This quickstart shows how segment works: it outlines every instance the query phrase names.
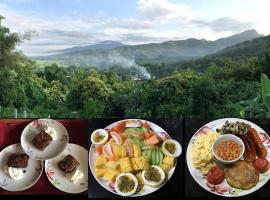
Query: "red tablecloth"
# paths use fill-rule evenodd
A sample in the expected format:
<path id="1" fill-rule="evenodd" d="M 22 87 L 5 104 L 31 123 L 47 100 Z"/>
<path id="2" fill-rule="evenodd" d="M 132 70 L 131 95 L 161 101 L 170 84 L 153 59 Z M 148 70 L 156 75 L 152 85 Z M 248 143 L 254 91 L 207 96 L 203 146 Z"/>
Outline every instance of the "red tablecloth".
<path id="1" fill-rule="evenodd" d="M 12 144 L 20 142 L 20 138 L 22 131 L 27 124 L 33 120 L 27 119 L 28 120 L 22 119 L 4 119 L 0 121 L 0 151 L 6 147 Z M 88 121 L 85 119 L 76 119 L 72 120 L 60 119 L 58 121 L 63 124 L 66 128 L 69 134 L 69 142 L 80 145 L 88 149 L 88 139 L 87 135 L 88 131 Z M 65 193 L 59 190 L 52 185 L 47 178 L 44 170 L 43 173 L 39 180 L 35 185 L 28 189 L 24 191 L 20 192 L 9 192 L 4 190 L 0 187 L 0 195 L 3 194 L 49 194 L 60 195 Z"/>

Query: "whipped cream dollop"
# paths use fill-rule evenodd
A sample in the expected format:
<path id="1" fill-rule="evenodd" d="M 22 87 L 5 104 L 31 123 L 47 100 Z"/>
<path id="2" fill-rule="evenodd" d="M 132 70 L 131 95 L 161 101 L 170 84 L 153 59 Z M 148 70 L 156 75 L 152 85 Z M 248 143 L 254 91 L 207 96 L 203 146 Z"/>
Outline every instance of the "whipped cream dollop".
<path id="1" fill-rule="evenodd" d="M 24 174 L 22 169 L 12 167 L 8 167 L 8 173 L 10 177 L 14 180 L 18 180 L 22 179 Z"/>
<path id="2" fill-rule="evenodd" d="M 56 130 L 54 128 L 47 126 L 48 127 L 44 127 L 44 131 L 52 137 L 53 141 L 57 139 L 57 137 Z"/>
<path id="3" fill-rule="evenodd" d="M 76 169 L 76 170 L 70 173 L 66 173 L 66 177 L 71 183 L 75 184 L 76 182 L 84 177 L 84 175 L 81 171 Z"/>

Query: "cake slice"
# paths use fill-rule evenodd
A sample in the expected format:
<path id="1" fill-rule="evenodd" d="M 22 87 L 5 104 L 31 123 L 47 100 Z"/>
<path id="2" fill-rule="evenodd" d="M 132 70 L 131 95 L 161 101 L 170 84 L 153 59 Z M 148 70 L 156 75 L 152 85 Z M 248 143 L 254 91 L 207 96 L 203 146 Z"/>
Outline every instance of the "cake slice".
<path id="1" fill-rule="evenodd" d="M 32 141 L 33 145 L 38 149 L 42 151 L 48 146 L 53 139 L 49 134 L 44 131 L 42 131 L 34 137 Z"/>
<path id="2" fill-rule="evenodd" d="M 10 155 L 8 159 L 7 164 L 9 167 L 18 168 L 26 168 L 28 164 L 29 156 L 26 154 L 14 154 Z"/>
<path id="3" fill-rule="evenodd" d="M 69 154 L 70 155 L 65 156 L 64 159 L 59 162 L 58 163 L 59 168 L 63 171 L 67 173 L 72 172 L 76 169 L 76 167 L 80 165 L 80 164 L 73 156 Z"/>

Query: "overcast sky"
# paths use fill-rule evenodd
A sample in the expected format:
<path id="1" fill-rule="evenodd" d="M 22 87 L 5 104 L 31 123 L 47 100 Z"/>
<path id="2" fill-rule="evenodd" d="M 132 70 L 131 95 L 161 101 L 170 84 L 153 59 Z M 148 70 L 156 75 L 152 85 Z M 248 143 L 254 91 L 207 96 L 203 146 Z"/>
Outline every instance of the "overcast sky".
<path id="1" fill-rule="evenodd" d="M 33 31 L 32 40 L 25 43 L 20 47 L 28 56 L 45 55 L 50 51 L 57 50 L 74 46 L 92 44 L 106 40 L 113 40 L 122 42 L 126 44 L 138 44 L 190 38 L 213 40 L 224 37 L 250 29 L 256 29 L 260 34 L 269 35 L 270 31 L 269 21 L 270 17 L 270 0 L 0 0 L 0 15 L 2 15 L 7 19 L 2 23 L 11 28 L 12 31 L 20 32 Z"/>

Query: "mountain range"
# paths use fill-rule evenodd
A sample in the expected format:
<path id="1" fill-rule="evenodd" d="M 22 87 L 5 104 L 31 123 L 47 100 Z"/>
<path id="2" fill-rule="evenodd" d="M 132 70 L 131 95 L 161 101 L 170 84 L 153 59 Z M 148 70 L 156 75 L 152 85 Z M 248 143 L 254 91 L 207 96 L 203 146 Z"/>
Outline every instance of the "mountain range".
<path id="1" fill-rule="evenodd" d="M 221 66 L 225 59 L 241 60 L 250 59 L 256 57 L 264 57 L 267 50 L 268 49 L 270 49 L 270 35 L 266 36 L 264 36 L 257 38 L 256 38 L 239 43 L 236 44 L 223 49 L 213 54 L 211 54 L 201 58 L 188 61 L 180 62 L 172 64 L 178 68 L 192 68 L 201 69 L 201 70 L 205 69 L 210 65 L 214 63 L 218 65 L 219 66 Z"/>
<path id="2" fill-rule="evenodd" d="M 96 44 L 84 46 L 76 46 L 69 48 L 59 50 L 55 51 L 50 51 L 50 53 L 68 53 L 81 51 L 93 49 L 112 49 L 124 46 L 126 46 L 126 45 L 120 42 L 108 40 L 107 40 Z"/>
<path id="3" fill-rule="evenodd" d="M 138 45 L 126 45 L 119 42 L 109 41 L 105 41 L 97 44 L 85 46 L 79 46 L 61 50 L 58 51 L 59 54 L 49 56 L 32 58 L 36 60 L 49 61 L 54 61 L 69 65 L 94 66 L 110 67 L 110 64 L 114 66 L 123 63 L 131 62 L 130 65 L 135 64 L 140 64 L 149 62 L 153 63 L 168 62 L 179 62 L 192 60 L 201 58 L 208 55 L 222 52 L 223 50 L 227 52 L 230 51 L 229 47 L 249 41 L 253 39 L 262 37 L 262 35 L 258 34 L 256 30 L 248 30 L 241 33 L 225 38 L 221 38 L 214 41 L 209 41 L 204 39 L 200 40 L 192 38 L 191 39 L 172 41 L 168 41 L 160 43 L 153 43 Z"/>

